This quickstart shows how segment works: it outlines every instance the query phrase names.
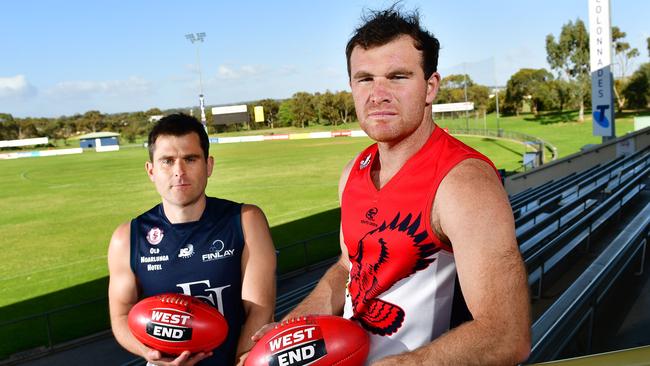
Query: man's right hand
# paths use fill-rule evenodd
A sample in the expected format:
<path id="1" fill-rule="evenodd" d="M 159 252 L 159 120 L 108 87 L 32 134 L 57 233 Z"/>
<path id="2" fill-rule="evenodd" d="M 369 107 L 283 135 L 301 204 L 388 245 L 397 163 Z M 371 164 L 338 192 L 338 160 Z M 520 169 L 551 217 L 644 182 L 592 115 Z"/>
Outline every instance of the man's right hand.
<path id="1" fill-rule="evenodd" d="M 277 322 L 272 322 L 274 323 L 269 323 L 265 325 L 254 333 L 251 337 L 251 339 L 254 343 L 258 341 L 267 333 L 279 324 L 281 324 Z"/>
<path id="2" fill-rule="evenodd" d="M 177 358 L 163 357 L 163 354 L 159 351 L 153 349 L 149 349 L 146 354 L 145 358 L 147 361 L 147 366 L 192 366 L 204 359 L 211 356 L 213 352 L 200 352 L 192 355 L 189 351 L 185 351 L 180 354 Z"/>

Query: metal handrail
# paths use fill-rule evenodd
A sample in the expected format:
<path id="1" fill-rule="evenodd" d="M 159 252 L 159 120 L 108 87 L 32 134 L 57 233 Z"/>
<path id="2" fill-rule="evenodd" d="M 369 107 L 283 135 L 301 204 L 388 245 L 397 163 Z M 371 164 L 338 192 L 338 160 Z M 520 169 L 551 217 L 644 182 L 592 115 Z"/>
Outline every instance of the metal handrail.
<path id="1" fill-rule="evenodd" d="M 0 323 L 0 327 L 7 326 L 12 324 L 26 321 L 49 316 L 58 313 L 73 309 L 90 304 L 108 300 L 108 296 L 102 297 L 80 303 L 68 305 L 50 310 L 40 313 L 24 317 L 3 322 Z"/>
<path id="2" fill-rule="evenodd" d="M 508 131 L 501 129 L 497 130 L 491 129 L 473 129 L 451 128 L 450 127 L 449 132 L 455 135 L 467 135 L 500 138 L 515 140 L 520 142 L 531 141 L 542 144 L 551 154 L 551 160 L 556 160 L 558 156 L 557 148 L 553 145 L 546 141 L 537 137 L 514 131 Z"/>

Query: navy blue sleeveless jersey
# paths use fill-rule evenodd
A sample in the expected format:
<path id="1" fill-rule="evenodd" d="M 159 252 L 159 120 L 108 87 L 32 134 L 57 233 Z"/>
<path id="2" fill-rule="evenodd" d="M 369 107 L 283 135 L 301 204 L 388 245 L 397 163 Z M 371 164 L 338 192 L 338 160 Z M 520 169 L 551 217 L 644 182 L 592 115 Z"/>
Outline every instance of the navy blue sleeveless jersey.
<path id="1" fill-rule="evenodd" d="M 241 221 L 241 204 L 217 198 L 207 197 L 206 207 L 199 221 L 175 224 L 170 223 L 164 213 L 162 204 L 158 205 L 131 221 L 131 267 L 137 279 L 142 298 L 162 293 L 181 293 L 202 299 L 217 308 L 228 319 L 229 333 L 225 342 L 215 350 L 213 356 L 198 363 L 202 365 L 234 365 L 237 344 L 244 318 L 244 314 L 241 296 L 241 259 L 244 243 Z"/>

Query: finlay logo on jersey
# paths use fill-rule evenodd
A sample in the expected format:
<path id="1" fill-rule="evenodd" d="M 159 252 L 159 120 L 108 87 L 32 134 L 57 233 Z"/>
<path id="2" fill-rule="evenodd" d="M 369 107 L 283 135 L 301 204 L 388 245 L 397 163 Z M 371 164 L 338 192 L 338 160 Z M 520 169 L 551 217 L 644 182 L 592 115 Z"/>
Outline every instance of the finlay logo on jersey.
<path id="1" fill-rule="evenodd" d="M 217 239 L 211 245 L 209 249 L 209 253 L 203 254 L 202 257 L 202 261 L 205 262 L 223 259 L 230 257 L 234 255 L 235 249 L 224 249 L 224 241 Z"/>
<path id="2" fill-rule="evenodd" d="M 372 155 L 370 152 L 360 163 L 359 169 L 361 170 L 365 168 L 369 165 Z"/>
<path id="3" fill-rule="evenodd" d="M 311 364 L 327 355 L 325 344 L 320 327 L 312 325 L 304 325 L 306 326 L 293 327 L 269 340 L 266 345 L 268 353 L 271 354 L 269 361 L 269 365 L 280 366 L 302 366 Z"/>
<path id="4" fill-rule="evenodd" d="M 149 231 L 146 236 L 147 241 L 152 245 L 156 245 L 160 243 L 163 239 L 164 235 L 163 231 L 159 228 L 158 227 L 154 227 L 149 230 Z"/>

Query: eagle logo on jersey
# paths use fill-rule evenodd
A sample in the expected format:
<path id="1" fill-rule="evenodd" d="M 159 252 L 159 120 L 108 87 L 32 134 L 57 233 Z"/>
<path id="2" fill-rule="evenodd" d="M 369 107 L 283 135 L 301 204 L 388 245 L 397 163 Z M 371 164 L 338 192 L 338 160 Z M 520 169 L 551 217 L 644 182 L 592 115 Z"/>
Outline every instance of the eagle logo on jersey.
<path id="1" fill-rule="evenodd" d="M 365 329 L 374 334 L 383 336 L 395 333 L 401 326 L 405 317 L 404 310 L 396 305 L 376 298 L 398 281 L 428 267 L 436 259 L 430 257 L 440 250 L 435 244 L 426 240 L 428 236 L 426 229 L 418 232 L 421 222 L 421 214 L 414 219 L 412 214 L 408 214 L 401 222 L 399 212 L 389 224 L 384 221 L 380 226 L 369 232 L 359 241 L 355 251 L 348 247 L 350 260 L 352 264 L 348 289 L 352 302 L 354 314 L 353 318 L 357 319 Z"/>

